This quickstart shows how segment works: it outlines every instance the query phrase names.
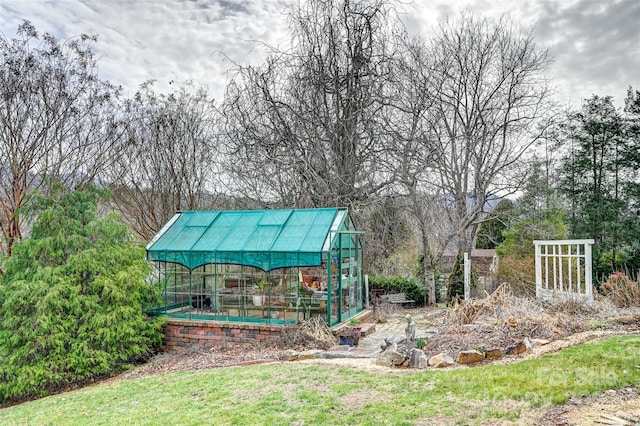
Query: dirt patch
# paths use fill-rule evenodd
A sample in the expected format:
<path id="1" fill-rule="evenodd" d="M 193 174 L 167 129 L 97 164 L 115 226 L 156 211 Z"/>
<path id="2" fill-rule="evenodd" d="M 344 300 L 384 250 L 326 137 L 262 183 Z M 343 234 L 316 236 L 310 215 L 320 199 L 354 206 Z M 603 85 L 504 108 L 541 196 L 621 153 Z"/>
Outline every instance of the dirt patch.
<path id="1" fill-rule="evenodd" d="M 623 426 L 634 426 L 640 423 L 640 390 L 636 387 L 628 387 L 617 390 L 610 390 L 601 395 L 578 398 L 572 398 L 564 405 L 554 407 L 545 412 L 538 420 L 536 425 L 543 426 L 590 426 L 596 424 L 605 424 Z"/>

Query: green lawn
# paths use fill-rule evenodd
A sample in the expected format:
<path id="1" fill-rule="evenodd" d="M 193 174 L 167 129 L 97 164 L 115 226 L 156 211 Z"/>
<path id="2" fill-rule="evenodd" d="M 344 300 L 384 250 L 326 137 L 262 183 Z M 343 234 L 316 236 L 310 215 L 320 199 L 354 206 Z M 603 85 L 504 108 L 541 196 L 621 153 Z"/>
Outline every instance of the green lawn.
<path id="1" fill-rule="evenodd" d="M 340 369 L 302 363 L 281 363 L 177 373 L 106 383 L 0 410 L 0 424 L 5 425 L 120 425 L 264 424 L 268 425 L 367 424 L 486 424 L 522 422 L 550 404 L 562 404 L 575 395 L 586 395 L 630 385 L 640 386 L 640 335 L 613 338 L 607 341 L 587 344 L 567 349 L 559 353 L 515 364 L 443 371 L 423 370 L 408 374 Z"/>

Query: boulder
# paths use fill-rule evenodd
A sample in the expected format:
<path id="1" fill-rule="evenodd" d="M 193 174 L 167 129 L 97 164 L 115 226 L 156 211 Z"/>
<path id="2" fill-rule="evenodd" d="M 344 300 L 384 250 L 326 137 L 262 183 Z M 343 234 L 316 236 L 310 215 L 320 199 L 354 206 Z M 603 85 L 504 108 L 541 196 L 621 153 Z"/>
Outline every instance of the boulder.
<path id="1" fill-rule="evenodd" d="M 401 353 L 398 349 L 397 345 L 393 344 L 384 351 L 376 360 L 376 364 L 386 366 L 395 366 L 402 365 L 406 358 L 405 354 Z"/>
<path id="2" fill-rule="evenodd" d="M 287 349 L 283 355 L 282 354 L 282 359 L 284 359 L 286 361 L 297 361 L 298 359 L 298 351 L 294 351 L 293 349 Z"/>
<path id="3" fill-rule="evenodd" d="M 490 359 L 501 359 L 504 355 L 503 350 L 499 348 L 495 348 L 493 349 L 489 349 L 484 351 L 485 358 Z"/>
<path id="4" fill-rule="evenodd" d="M 406 355 L 400 352 L 396 352 L 392 351 L 391 355 L 391 359 L 394 365 L 398 366 L 404 364 L 406 360 Z"/>
<path id="5" fill-rule="evenodd" d="M 422 350 L 415 348 L 410 351 L 409 360 L 409 367 L 414 368 L 425 369 L 428 365 L 428 359 Z"/>
<path id="6" fill-rule="evenodd" d="M 395 334 L 387 337 L 385 339 L 383 344 L 381 344 L 382 349 L 384 350 L 394 345 L 398 346 L 397 345 L 405 342 L 406 341 L 406 337 L 402 335 L 400 335 Z"/>
<path id="7" fill-rule="evenodd" d="M 512 346 L 507 348 L 505 352 L 505 355 L 516 355 L 524 353 L 527 351 L 527 347 L 525 343 L 522 341 Z"/>
<path id="8" fill-rule="evenodd" d="M 460 351 L 457 356 L 456 361 L 459 364 L 473 364 L 484 360 L 484 353 L 477 350 L 467 350 L 465 351 Z"/>
<path id="9" fill-rule="evenodd" d="M 405 358 L 402 354 L 396 351 L 384 351 L 376 360 L 376 364 L 379 365 L 386 366 L 390 367 L 400 365 L 404 362 Z"/>
<path id="10" fill-rule="evenodd" d="M 382 346 L 382 350 L 383 352 L 390 351 L 398 351 L 398 344 L 396 343 L 392 343 L 388 344 L 384 343 L 386 344 Z"/>
<path id="11" fill-rule="evenodd" d="M 286 361 L 294 361 L 298 360 L 299 353 L 297 351 L 290 349 L 288 349 L 283 355 L 283 359 Z"/>
<path id="12" fill-rule="evenodd" d="M 318 354 L 323 351 L 322 350 L 314 349 L 310 350 L 303 351 L 298 354 L 298 360 L 314 359 L 318 358 Z"/>
<path id="13" fill-rule="evenodd" d="M 416 348 L 416 341 L 413 341 L 409 340 L 411 341 L 405 341 L 405 342 L 404 346 L 406 351 L 409 351 Z"/>
<path id="14" fill-rule="evenodd" d="M 441 353 L 432 357 L 428 361 L 429 366 L 436 368 L 441 368 L 450 366 L 455 363 L 454 359 L 446 353 Z"/>
<path id="15" fill-rule="evenodd" d="M 393 366 L 392 362 L 390 358 L 384 355 L 380 355 L 377 359 L 376 357 L 375 364 L 378 365 L 388 367 L 389 367 Z"/>
<path id="16" fill-rule="evenodd" d="M 532 349 L 535 345 L 533 341 L 527 337 L 526 336 L 523 340 L 523 342 L 525 345 L 527 350 L 528 350 Z"/>

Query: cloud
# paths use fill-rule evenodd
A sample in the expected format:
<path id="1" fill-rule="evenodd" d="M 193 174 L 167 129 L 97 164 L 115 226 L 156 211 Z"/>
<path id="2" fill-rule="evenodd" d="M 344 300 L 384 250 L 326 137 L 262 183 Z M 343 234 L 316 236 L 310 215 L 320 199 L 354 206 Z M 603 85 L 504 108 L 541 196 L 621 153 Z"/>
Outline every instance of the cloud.
<path id="1" fill-rule="evenodd" d="M 594 94 L 611 95 L 621 104 L 628 85 L 640 86 L 640 76 L 637 71 L 640 67 L 640 33 L 637 28 L 640 21 L 640 3 L 636 0 L 622 0 L 606 2 L 590 0 L 580 0 L 572 3 L 556 2 L 543 2 L 536 28 L 536 37 L 543 43 L 549 45 L 551 53 L 555 58 L 554 73 L 556 78 L 561 80 L 566 92 L 565 96 L 577 102 Z"/>
<path id="2" fill-rule="evenodd" d="M 453 17 L 463 8 L 473 13 L 491 17 L 506 15 L 525 28 L 533 28 L 535 40 L 539 47 L 548 48 L 553 61 L 549 75 L 554 85 L 559 88 L 558 98 L 561 102 L 575 106 L 593 94 L 614 96 L 618 105 L 622 105 L 628 84 L 640 88 L 640 36 L 637 25 L 640 21 L 640 3 L 636 0 L 569 0 L 565 1 L 555 0 L 439 0 L 427 3 L 416 2 L 417 16 L 410 16 L 408 28 L 414 28 L 427 21 L 430 25 L 445 17 Z M 422 31 L 428 34 L 429 28 L 423 26 Z"/>
<path id="3" fill-rule="evenodd" d="M 189 79 L 208 87 L 219 100 L 226 84 L 226 73 L 232 62 L 258 64 L 266 57 L 266 50 L 260 47 L 259 41 L 278 46 L 286 46 L 289 42 L 286 14 L 289 8 L 298 4 L 296 0 L 63 0 L 1 0 L 0 5 L 0 30 L 7 38 L 15 37 L 15 30 L 23 19 L 30 19 L 40 32 L 50 32 L 62 40 L 82 33 L 99 34 L 99 42 L 95 45 L 101 77 L 123 86 L 131 95 L 145 80 L 156 79 L 156 91 L 169 91 L 169 81 L 183 81 Z M 398 3 L 399 11 L 408 31 L 428 35 L 440 18 L 456 16 L 463 8 L 478 14 L 496 17 L 505 14 L 526 27 L 535 27 L 535 38 L 540 46 L 548 46 L 554 59 L 550 76 L 562 90 L 562 99 L 576 103 L 594 93 L 615 96 L 620 103 L 629 84 L 640 89 L 640 32 L 636 29 L 640 18 L 640 3 L 636 0 L 576 0 L 570 1 L 532 0 L 434 0 L 427 2 Z"/>
<path id="4" fill-rule="evenodd" d="M 255 40 L 280 41 L 286 31 L 283 12 L 287 3 L 279 1 L 257 0 L 235 1 L 230 0 L 208 1 L 203 0 L 163 1 L 107 1 L 90 0 L 68 1 L 6 1 L 0 4 L 0 27 L 7 38 L 15 37 L 15 28 L 25 19 L 30 19 L 40 32 L 49 32 L 62 39 L 83 33 L 98 34 L 99 42 L 93 47 L 99 59 L 99 70 L 101 77 L 124 87 L 131 94 L 140 84 L 151 79 L 156 80 L 156 89 L 161 92 L 169 89 L 169 81 L 183 81 L 189 79 L 208 86 L 217 97 L 221 96 L 225 83 L 224 76 L 229 64 L 225 56 L 242 63 L 262 60 L 265 54 L 255 49 Z"/>

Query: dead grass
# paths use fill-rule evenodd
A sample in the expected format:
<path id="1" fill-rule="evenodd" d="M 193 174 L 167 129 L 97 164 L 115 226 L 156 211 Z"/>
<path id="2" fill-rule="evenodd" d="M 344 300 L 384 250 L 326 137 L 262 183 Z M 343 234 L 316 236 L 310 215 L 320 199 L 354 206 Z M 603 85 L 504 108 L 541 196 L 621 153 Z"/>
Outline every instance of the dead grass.
<path id="1" fill-rule="evenodd" d="M 508 285 L 503 284 L 492 293 L 480 299 L 458 300 L 448 309 L 438 333 L 428 341 L 425 352 L 429 355 L 444 352 L 454 355 L 462 350 L 482 348 L 487 349 L 512 347 L 526 339 L 540 339 L 553 341 L 566 338 L 571 335 L 589 330 L 592 324 L 605 325 L 605 318 L 620 316 L 619 310 L 608 300 L 602 298 L 591 302 L 579 297 L 557 297 L 546 303 L 542 303 L 534 299 L 516 296 Z M 636 324 L 634 315 L 630 315 L 627 322 Z"/>
<path id="2" fill-rule="evenodd" d="M 471 324 L 481 316 L 493 316 L 499 321 L 504 321 L 511 317 L 517 318 L 540 315 L 545 311 L 540 304 L 530 298 L 515 296 L 510 287 L 506 284 L 502 284 L 492 294 L 480 299 L 472 299 L 467 301 L 463 301 L 456 300 L 447 313 L 447 318 L 451 323 L 456 325 Z"/>
<path id="3" fill-rule="evenodd" d="M 327 349 L 337 344 L 337 340 L 322 317 L 318 317 L 307 320 L 295 325 L 284 327 L 279 336 L 268 339 L 265 343 L 266 346 L 271 346 L 278 349 L 290 349 L 303 350 L 312 348 L 315 349 Z"/>
<path id="4" fill-rule="evenodd" d="M 631 281 L 622 271 L 609 276 L 608 280 L 600 286 L 600 290 L 602 294 L 613 302 L 617 307 L 624 308 L 640 305 L 640 283 L 637 281 Z"/>

